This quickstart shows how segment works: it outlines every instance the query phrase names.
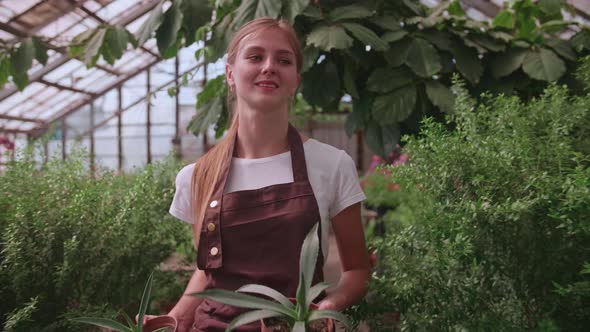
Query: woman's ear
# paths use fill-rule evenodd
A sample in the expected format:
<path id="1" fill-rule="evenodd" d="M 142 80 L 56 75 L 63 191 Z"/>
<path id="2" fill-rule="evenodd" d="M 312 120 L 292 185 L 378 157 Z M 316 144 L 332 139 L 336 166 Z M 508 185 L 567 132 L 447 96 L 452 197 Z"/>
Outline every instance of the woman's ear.
<path id="1" fill-rule="evenodd" d="M 226 64 L 225 67 L 225 71 L 226 81 L 228 85 L 230 88 L 235 85 L 235 83 L 233 77 L 233 70 L 230 64 Z"/>

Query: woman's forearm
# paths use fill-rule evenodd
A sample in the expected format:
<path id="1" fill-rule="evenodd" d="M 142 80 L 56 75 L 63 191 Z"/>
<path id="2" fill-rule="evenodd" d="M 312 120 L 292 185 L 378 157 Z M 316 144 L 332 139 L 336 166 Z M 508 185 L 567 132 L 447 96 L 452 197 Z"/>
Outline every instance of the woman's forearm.
<path id="1" fill-rule="evenodd" d="M 367 294 L 367 286 L 370 274 L 370 271 L 365 269 L 358 269 L 356 270 L 351 270 L 343 272 L 337 285 L 326 297 L 320 304 L 320 309 L 327 309 L 341 311 L 359 302 Z"/>
<path id="2" fill-rule="evenodd" d="M 204 271 L 197 269 L 193 274 L 187 285 L 183 294 L 177 303 L 168 315 L 172 316 L 178 319 L 193 319 L 193 317 L 195 310 L 202 301 L 202 298 L 198 298 L 188 294 L 201 291 L 205 289 L 206 281 L 206 276 Z"/>

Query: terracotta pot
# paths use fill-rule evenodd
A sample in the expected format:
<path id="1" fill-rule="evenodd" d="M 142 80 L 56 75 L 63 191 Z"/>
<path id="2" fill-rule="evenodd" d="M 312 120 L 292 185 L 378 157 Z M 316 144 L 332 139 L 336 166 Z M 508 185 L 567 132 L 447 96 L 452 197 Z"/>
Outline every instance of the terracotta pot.
<path id="1" fill-rule="evenodd" d="M 167 328 L 166 332 L 172 332 L 176 331 L 178 325 L 177 320 L 173 317 L 165 315 L 159 316 L 154 318 L 147 321 L 142 330 L 145 332 L 151 332 L 163 328 Z"/>
<path id="2" fill-rule="evenodd" d="M 329 323 L 328 324 L 328 328 L 329 332 L 333 332 L 334 330 L 334 321 L 331 319 L 327 319 Z M 265 324 L 263 320 L 261 320 L 261 332 L 270 332 L 270 330 Z M 313 303 L 309 306 L 313 309 L 316 310 L 318 307 L 318 305 L 314 303 Z M 293 303 L 295 304 L 296 303 L 296 299 L 290 298 L 289 300 Z"/>

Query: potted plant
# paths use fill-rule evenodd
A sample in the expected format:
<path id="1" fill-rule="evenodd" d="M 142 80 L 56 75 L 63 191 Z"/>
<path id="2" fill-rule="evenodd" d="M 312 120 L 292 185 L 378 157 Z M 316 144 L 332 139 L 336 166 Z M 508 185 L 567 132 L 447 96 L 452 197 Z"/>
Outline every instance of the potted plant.
<path id="1" fill-rule="evenodd" d="M 137 323 L 134 323 L 127 314 L 123 313 L 124 317 L 128 324 L 127 326 L 113 320 L 104 318 L 86 317 L 74 318 L 73 321 L 90 324 L 101 327 L 120 332 L 153 332 L 176 331 L 177 323 L 176 319 L 170 316 L 161 316 L 151 319 L 144 324 L 143 322 L 146 310 L 148 306 L 151 293 L 153 278 L 153 273 L 151 273 L 146 284 L 141 300 L 137 319 Z"/>
<path id="2" fill-rule="evenodd" d="M 267 286 L 255 284 L 249 284 L 241 287 L 236 292 L 218 289 L 210 289 L 190 295 L 207 298 L 225 304 L 243 308 L 254 309 L 235 318 L 229 325 L 226 331 L 230 331 L 236 327 L 261 320 L 262 331 L 292 331 L 296 332 L 333 331 L 333 320 L 339 321 L 349 328 L 350 325 L 346 316 L 333 310 L 318 310 L 313 301 L 330 285 L 326 283 L 321 283 L 311 286 L 319 249 L 318 226 L 317 223 L 307 235 L 302 245 L 299 264 L 300 268 L 299 283 L 295 298 L 290 299 L 279 292 Z M 244 293 L 256 294 L 271 298 L 273 301 Z"/>

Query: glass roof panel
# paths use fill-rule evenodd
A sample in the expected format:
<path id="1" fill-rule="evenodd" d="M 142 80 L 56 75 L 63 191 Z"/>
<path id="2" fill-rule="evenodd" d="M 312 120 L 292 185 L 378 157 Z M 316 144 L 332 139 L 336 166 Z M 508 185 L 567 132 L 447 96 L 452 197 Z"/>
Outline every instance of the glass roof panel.
<path id="1" fill-rule="evenodd" d="M 59 67 L 44 76 L 48 81 L 56 82 L 66 76 L 72 76 L 75 71 L 81 67 L 83 67 L 83 64 L 77 60 L 70 60 L 65 63 Z"/>
<path id="2" fill-rule="evenodd" d="M 15 36 L 3 30 L 0 30 L 0 39 L 8 40 L 11 39 L 15 38 Z M 3 20 L 5 19 L 0 16 L 0 21 Z"/>
<path id="3" fill-rule="evenodd" d="M 122 14 L 135 4 L 142 1 L 124 0 L 117 0 L 119 1 L 114 1 L 110 3 L 103 8 L 95 12 L 99 17 L 108 22 L 112 22 L 112 20 Z"/>
<path id="4" fill-rule="evenodd" d="M 68 91 L 61 90 L 61 91 L 54 95 L 52 99 L 43 105 L 43 107 L 32 109 L 29 114 L 29 117 L 33 117 L 45 120 L 48 119 L 49 115 L 52 114 L 49 110 L 56 105 L 76 94 L 72 92 Z"/>
<path id="5" fill-rule="evenodd" d="M 98 24 L 93 18 L 85 18 L 86 14 L 76 10 L 63 16 L 43 28 L 39 33 L 50 38 L 61 45 L 65 43 L 66 44 L 76 35 L 88 29 L 96 27 Z"/>
<path id="6" fill-rule="evenodd" d="M 29 85 L 23 92 L 18 92 L 14 94 L 6 99 L 0 102 L 0 114 L 18 115 L 19 105 L 21 104 L 31 96 L 37 93 L 46 86 L 40 83 L 34 82 Z"/>
<path id="7" fill-rule="evenodd" d="M 21 0 L 17 1 L 4 1 L 0 2 L 0 7 L 4 8 L 12 14 L 6 18 L 12 18 L 24 12 L 43 0 Z"/>

